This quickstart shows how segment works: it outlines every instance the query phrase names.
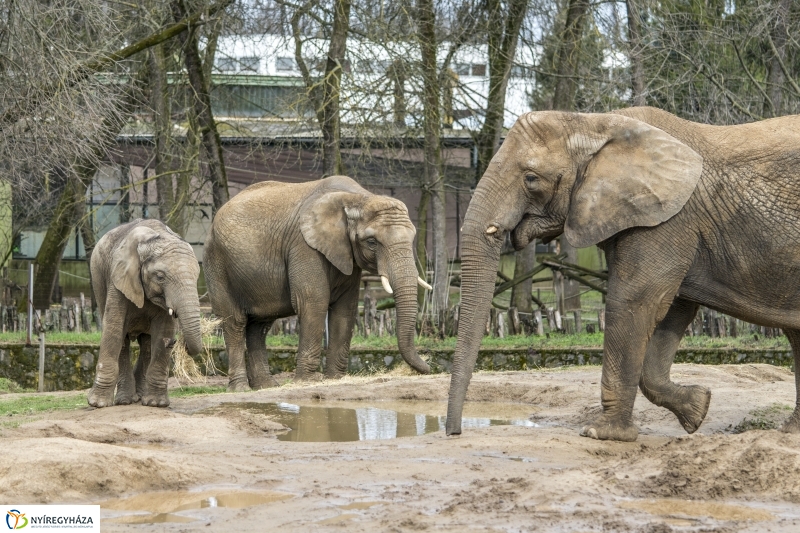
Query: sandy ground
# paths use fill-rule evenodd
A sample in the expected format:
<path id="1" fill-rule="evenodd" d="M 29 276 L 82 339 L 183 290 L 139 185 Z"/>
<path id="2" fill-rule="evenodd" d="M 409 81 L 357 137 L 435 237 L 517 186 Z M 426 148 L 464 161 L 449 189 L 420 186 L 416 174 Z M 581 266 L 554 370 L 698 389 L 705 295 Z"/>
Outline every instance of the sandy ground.
<path id="1" fill-rule="evenodd" d="M 129 406 L 56 412 L 0 433 L 0 501 L 7 503 L 102 503 L 102 531 L 392 531 L 569 531 L 665 533 L 669 532 L 800 531 L 800 436 L 757 430 L 734 434 L 732 429 L 759 408 L 784 419 L 791 412 L 777 407 L 794 405 L 794 377 L 789 370 L 765 365 L 723 366 L 676 365 L 672 375 L 677 382 L 702 384 L 713 389 L 709 415 L 696 435 L 686 436 L 671 412 L 653 406 L 639 395 L 634 415 L 642 433 L 636 443 L 600 442 L 578 436 L 580 425 L 599 408 L 599 367 L 525 372 L 479 373 L 473 377 L 465 416 L 526 418 L 540 427 L 496 426 L 465 430 L 462 436 L 448 439 L 443 432 L 394 439 L 353 442 L 291 442 L 276 439 L 283 426 L 257 411 L 221 405 L 234 402 L 288 402 L 303 405 L 391 407 L 401 400 L 423 414 L 444 415 L 449 376 L 386 375 L 355 378 L 241 394 L 223 394 L 174 399 L 169 409 Z"/>

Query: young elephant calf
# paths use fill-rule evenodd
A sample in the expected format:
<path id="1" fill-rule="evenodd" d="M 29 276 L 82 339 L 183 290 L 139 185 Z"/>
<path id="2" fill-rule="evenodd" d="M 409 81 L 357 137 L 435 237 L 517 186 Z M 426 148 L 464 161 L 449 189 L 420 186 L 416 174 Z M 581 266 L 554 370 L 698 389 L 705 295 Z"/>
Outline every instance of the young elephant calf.
<path id="1" fill-rule="evenodd" d="M 297 314 L 300 324 L 296 377 L 300 379 L 312 378 L 319 367 L 326 316 L 329 324 L 329 344 L 325 372 L 327 377 L 339 377 L 346 372 L 351 338 L 357 310 L 361 270 L 380 274 L 385 288 L 396 298 L 398 345 L 403 358 L 418 372 L 429 373 L 429 366 L 418 357 L 414 344 L 417 307 L 417 283 L 430 287 L 417 276 L 412 247 L 415 231 L 404 204 L 396 199 L 372 194 L 347 177 L 334 176 L 316 181 L 300 184 L 265 182 L 250 186 L 230 200 L 217 213 L 205 246 L 204 269 L 214 313 L 224 319 L 223 328 L 229 360 L 229 390 L 238 391 L 277 385 L 269 370 L 265 341 L 266 332 L 276 319 Z"/>
<path id="2" fill-rule="evenodd" d="M 167 384 L 171 346 L 175 329 L 175 318 L 179 321 L 188 352 L 194 356 L 202 350 L 199 303 L 196 285 L 200 267 L 191 246 L 160 221 L 138 219 L 114 229 L 101 238 L 92 253 L 91 262 L 92 283 L 103 325 L 100 351 L 95 380 L 87 401 L 95 407 L 135 403 L 141 398 L 142 405 L 168 407 Z M 130 361 L 130 338 L 139 338 L 140 352 L 134 373 Z"/>

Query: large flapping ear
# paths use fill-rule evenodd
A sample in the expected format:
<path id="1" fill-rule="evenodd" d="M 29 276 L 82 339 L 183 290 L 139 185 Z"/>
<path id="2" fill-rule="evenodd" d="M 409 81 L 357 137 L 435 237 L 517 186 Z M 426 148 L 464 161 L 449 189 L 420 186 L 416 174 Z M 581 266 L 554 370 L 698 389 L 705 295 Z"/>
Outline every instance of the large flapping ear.
<path id="1" fill-rule="evenodd" d="M 159 236 L 155 230 L 144 226 L 139 226 L 131 230 L 128 234 L 115 248 L 112 253 L 112 259 L 111 280 L 114 286 L 139 308 L 144 306 L 144 290 L 140 275 L 141 261 L 138 249 L 139 245 Z"/>
<path id="2" fill-rule="evenodd" d="M 584 247 L 596 244 L 628 228 L 639 226 L 655 226 L 669 219 L 680 211 L 693 193 L 702 173 L 703 159 L 696 151 L 665 132 L 643 122 L 625 117 L 597 115 L 600 137 L 593 136 L 593 143 L 585 142 L 584 146 L 595 144 L 597 149 L 573 189 L 564 232 L 567 239 L 574 247 Z"/>
<path id="3" fill-rule="evenodd" d="M 303 205 L 300 226 L 301 232 L 307 244 L 321 253 L 338 269 L 345 275 L 350 275 L 353 271 L 353 253 L 348 230 L 348 220 L 357 220 L 362 215 L 356 201 L 352 200 L 361 195 L 345 192 L 325 192 L 317 196 L 311 198 Z"/>

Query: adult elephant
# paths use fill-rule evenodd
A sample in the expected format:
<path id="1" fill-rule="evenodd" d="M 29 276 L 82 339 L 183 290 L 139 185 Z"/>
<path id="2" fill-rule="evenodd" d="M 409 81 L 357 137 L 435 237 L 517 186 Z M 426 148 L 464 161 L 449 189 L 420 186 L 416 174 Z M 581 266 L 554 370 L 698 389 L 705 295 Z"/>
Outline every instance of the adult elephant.
<path id="1" fill-rule="evenodd" d="M 103 327 L 95 380 L 87 401 L 95 407 L 134 403 L 141 399 L 143 405 L 165 407 L 169 405 L 167 386 L 170 356 L 168 348 L 172 345 L 176 318 L 180 324 L 188 352 L 196 356 L 202 349 L 199 302 L 196 285 L 199 274 L 199 265 L 191 246 L 160 221 L 138 219 L 111 230 L 98 241 L 91 258 L 92 284 Z M 134 372 L 130 360 L 130 338 L 138 338 L 140 353 Z"/>
<path id="2" fill-rule="evenodd" d="M 603 413 L 582 429 L 583 436 L 633 442 L 639 433 L 631 419 L 637 384 L 649 400 L 672 411 L 690 434 L 700 426 L 709 406 L 710 392 L 701 386 L 682 386 L 671 382 L 669 373 L 680 339 L 701 304 L 750 322 L 784 329 L 793 348 L 796 367 L 800 368 L 800 197 L 796 191 L 800 178 L 800 116 L 789 116 L 745 125 L 720 127 L 693 123 L 653 108 L 631 108 L 612 114 L 528 113 L 516 122 L 482 178 L 467 211 L 462 234 L 462 294 L 459 329 L 449 397 L 446 433 L 459 435 L 462 408 L 491 302 L 499 252 L 506 233 L 519 250 L 537 237 L 546 242 L 561 234 L 576 248 L 597 244 L 605 251 L 609 272 L 601 394 Z M 797 408 L 783 427 L 784 431 L 800 432 L 800 412 Z"/>
<path id="3" fill-rule="evenodd" d="M 430 368 L 417 354 L 414 342 L 417 311 L 417 283 L 428 285 L 417 276 L 412 247 L 415 231 L 404 204 L 396 199 L 372 194 L 347 177 L 335 176 L 301 184 L 265 182 L 250 186 L 226 203 L 216 215 L 205 246 L 204 269 L 214 314 L 224 319 L 223 329 L 229 360 L 229 390 L 239 391 L 278 385 L 269 370 L 265 341 L 266 333 L 275 319 L 297 314 L 300 325 L 296 372 L 297 379 L 310 379 L 319 367 L 326 316 L 329 327 L 329 343 L 325 371 L 326 377 L 340 377 L 346 372 L 351 338 L 357 310 L 361 271 L 366 270 L 380 274 L 385 289 L 396 298 L 398 348 L 406 362 L 420 373 L 428 373 Z"/>

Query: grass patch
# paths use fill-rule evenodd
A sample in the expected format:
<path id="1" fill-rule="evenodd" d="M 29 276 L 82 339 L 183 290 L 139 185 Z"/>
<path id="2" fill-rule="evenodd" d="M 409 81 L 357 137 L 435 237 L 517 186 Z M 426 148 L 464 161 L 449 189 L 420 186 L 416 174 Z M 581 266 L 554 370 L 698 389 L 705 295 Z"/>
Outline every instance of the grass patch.
<path id="1" fill-rule="evenodd" d="M 46 332 L 45 337 L 46 343 L 61 344 L 87 344 L 92 345 L 100 343 L 101 336 L 101 332 L 84 332 L 80 333 L 70 332 Z M 0 342 L 5 343 L 13 343 L 17 344 L 26 342 L 27 336 L 26 331 L 20 331 L 16 332 L 10 332 L 0 333 Z M 38 344 L 38 335 L 33 340 L 34 344 Z"/>
<path id="2" fill-rule="evenodd" d="M 786 419 L 789 414 L 794 410 L 793 406 L 783 404 L 775 403 L 769 406 L 751 411 L 749 417 L 745 417 L 739 424 L 732 428 L 732 433 L 737 434 L 753 430 L 767 430 L 778 429 Z"/>
<path id="3" fill-rule="evenodd" d="M 227 387 L 223 386 L 211 386 L 193 385 L 169 390 L 169 397 L 174 398 L 181 398 L 201 395 L 216 394 L 227 392 Z"/>
<path id="4" fill-rule="evenodd" d="M 29 389 L 25 389 L 15 382 L 11 380 L 6 378 L 0 377 L 0 393 L 13 393 L 30 392 L 34 392 Z"/>
<path id="5" fill-rule="evenodd" d="M 65 395 L 35 395 L 4 401 L 0 399 L 0 416 L 5 417 L 28 417 L 40 413 L 61 410 L 69 410 L 88 407 L 85 393 Z"/>

